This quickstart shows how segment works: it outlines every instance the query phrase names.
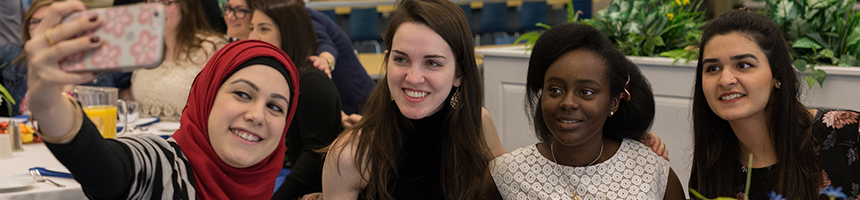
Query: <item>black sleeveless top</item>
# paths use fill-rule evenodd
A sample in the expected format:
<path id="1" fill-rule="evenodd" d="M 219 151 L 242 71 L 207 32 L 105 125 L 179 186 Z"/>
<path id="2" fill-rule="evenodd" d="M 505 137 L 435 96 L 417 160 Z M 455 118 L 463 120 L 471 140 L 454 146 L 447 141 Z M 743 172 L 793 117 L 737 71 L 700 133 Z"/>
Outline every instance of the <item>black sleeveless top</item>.
<path id="1" fill-rule="evenodd" d="M 401 139 L 402 145 L 402 150 L 397 159 L 397 171 L 396 178 L 389 182 L 389 189 L 392 195 L 395 199 L 444 199 L 440 173 L 441 164 L 442 132 L 450 107 L 443 105 L 442 109 L 433 115 L 417 120 L 410 120 L 412 126 L 406 126 Z"/>

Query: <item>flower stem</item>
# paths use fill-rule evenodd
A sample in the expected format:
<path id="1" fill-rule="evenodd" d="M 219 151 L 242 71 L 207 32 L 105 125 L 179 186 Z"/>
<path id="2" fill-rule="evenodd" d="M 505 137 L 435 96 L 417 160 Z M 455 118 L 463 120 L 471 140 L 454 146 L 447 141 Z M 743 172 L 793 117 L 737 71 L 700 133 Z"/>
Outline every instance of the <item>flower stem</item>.
<path id="1" fill-rule="evenodd" d="M 753 154 L 749 154 L 749 159 L 747 167 L 747 174 L 745 187 L 744 194 L 744 200 L 749 200 L 748 196 L 749 196 L 750 185 L 751 179 L 752 168 L 753 160 Z"/>

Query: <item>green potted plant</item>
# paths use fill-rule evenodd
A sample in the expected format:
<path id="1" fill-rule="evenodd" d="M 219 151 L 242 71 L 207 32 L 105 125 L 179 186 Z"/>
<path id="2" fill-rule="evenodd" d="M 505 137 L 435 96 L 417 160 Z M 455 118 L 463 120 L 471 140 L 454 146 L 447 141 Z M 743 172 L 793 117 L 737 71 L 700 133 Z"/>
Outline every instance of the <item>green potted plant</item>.
<path id="1" fill-rule="evenodd" d="M 681 58 L 694 61 L 698 55 L 697 50 L 691 46 L 700 40 L 702 33 L 700 29 L 705 23 L 703 19 L 704 11 L 699 11 L 702 1 L 694 5 L 688 0 L 613 0 L 608 8 L 597 12 L 592 19 L 579 20 L 578 16 L 581 11 L 576 11 L 570 2 L 567 7 L 568 22 L 582 22 L 595 27 L 614 42 L 617 48 L 627 55 L 634 56 L 646 56 L 650 57 L 661 56 L 675 58 L 675 62 Z M 538 39 L 541 33 L 536 31 L 524 34 L 514 42 L 527 41 L 526 45 L 529 50 L 531 45 Z M 548 29 L 552 27 L 548 25 L 540 23 L 535 25 Z"/>
<path id="2" fill-rule="evenodd" d="M 817 69 L 815 65 L 860 66 L 860 23 L 860 13 L 853 9 L 856 0 L 808 0 L 790 1 L 766 0 L 768 12 L 773 21 L 782 28 L 789 44 L 793 49 L 794 64 L 798 71 L 809 73 L 805 78 L 811 88 L 816 82 L 822 85 L 826 77 L 825 70 Z"/>

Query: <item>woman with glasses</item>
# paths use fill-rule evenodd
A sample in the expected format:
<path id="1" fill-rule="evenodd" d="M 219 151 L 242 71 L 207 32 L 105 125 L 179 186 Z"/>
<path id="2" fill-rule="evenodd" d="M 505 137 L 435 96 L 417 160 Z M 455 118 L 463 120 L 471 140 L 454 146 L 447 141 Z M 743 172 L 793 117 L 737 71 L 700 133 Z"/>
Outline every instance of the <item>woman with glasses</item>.
<path id="1" fill-rule="evenodd" d="M 234 41 L 238 40 L 247 39 L 250 32 L 249 26 L 251 19 L 251 14 L 252 12 L 249 7 L 246 0 L 230 0 L 222 6 L 222 10 L 224 19 L 227 25 L 227 34 L 230 41 Z"/>
<path id="2" fill-rule="evenodd" d="M 194 79 L 215 51 L 228 43 L 219 33 L 212 31 L 204 17 L 200 1 L 192 0 L 149 0 L 146 2 L 158 2 L 164 4 L 166 16 L 164 31 L 164 36 L 166 47 L 163 62 L 157 68 L 135 70 L 131 79 L 131 98 L 139 103 L 141 117 L 155 116 L 164 121 L 179 121 L 182 109 L 185 107 L 191 84 Z"/>

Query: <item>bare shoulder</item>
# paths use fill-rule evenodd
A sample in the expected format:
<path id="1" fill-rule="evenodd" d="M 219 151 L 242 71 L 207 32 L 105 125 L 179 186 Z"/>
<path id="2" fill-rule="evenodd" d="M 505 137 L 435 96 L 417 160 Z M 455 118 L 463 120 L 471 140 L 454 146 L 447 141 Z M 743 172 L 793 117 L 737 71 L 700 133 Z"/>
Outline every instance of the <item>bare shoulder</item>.
<path id="1" fill-rule="evenodd" d="M 323 165 L 322 182 L 324 199 L 356 199 L 361 191 L 367 186 L 367 178 L 368 173 L 359 170 L 367 168 L 362 164 L 360 168 L 356 163 L 358 137 L 361 131 L 351 131 L 344 133 L 334 141 L 328 151 Z"/>
<path id="2" fill-rule="evenodd" d="M 485 141 L 489 149 L 492 156 L 491 160 L 504 154 L 508 153 L 501 143 L 500 138 L 496 129 L 493 121 L 489 113 L 486 109 L 482 107 L 482 130 Z"/>

